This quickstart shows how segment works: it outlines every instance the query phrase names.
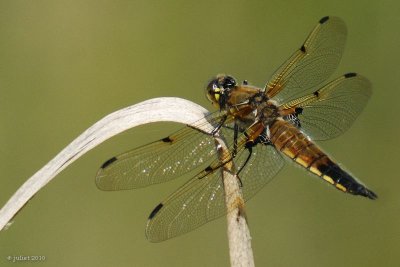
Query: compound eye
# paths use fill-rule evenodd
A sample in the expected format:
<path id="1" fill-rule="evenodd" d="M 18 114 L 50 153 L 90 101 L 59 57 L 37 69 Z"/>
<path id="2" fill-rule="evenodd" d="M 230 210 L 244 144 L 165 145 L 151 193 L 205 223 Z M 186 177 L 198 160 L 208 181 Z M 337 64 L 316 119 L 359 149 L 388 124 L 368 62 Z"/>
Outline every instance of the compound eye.
<path id="1" fill-rule="evenodd" d="M 216 79 L 211 80 L 207 86 L 206 89 L 206 95 L 209 100 L 214 104 L 218 104 L 218 102 L 220 98 L 222 91 L 221 93 L 220 83 L 218 78 L 214 78 Z"/>
<path id="2" fill-rule="evenodd" d="M 231 76 L 226 75 L 222 74 L 219 74 L 213 79 L 209 82 L 206 88 L 206 95 L 209 100 L 217 107 L 224 106 L 231 90 L 233 88 L 237 85 L 236 80 Z"/>
<path id="3" fill-rule="evenodd" d="M 236 81 L 233 77 L 229 76 L 225 76 L 222 82 L 223 89 L 224 88 L 231 88 L 237 85 Z"/>

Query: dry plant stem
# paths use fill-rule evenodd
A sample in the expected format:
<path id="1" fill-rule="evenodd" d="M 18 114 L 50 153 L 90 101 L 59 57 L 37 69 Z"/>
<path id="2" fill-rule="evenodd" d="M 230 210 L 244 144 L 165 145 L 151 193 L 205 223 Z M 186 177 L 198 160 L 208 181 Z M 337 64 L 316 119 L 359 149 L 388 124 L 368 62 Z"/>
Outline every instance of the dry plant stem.
<path id="1" fill-rule="evenodd" d="M 237 191 L 238 187 L 236 176 L 231 174 L 231 172 L 224 171 L 224 186 L 226 191 L 231 190 L 236 190 L 231 196 L 227 196 L 226 201 L 228 205 L 233 205 L 236 207 L 227 214 L 227 227 L 231 266 L 238 267 L 243 267 L 247 266 L 251 267 L 255 266 L 251 243 L 251 238 L 249 229 L 247 224 L 247 220 L 244 211 L 243 199 L 240 191 Z"/>
<path id="2" fill-rule="evenodd" d="M 204 108 L 190 101 L 178 98 L 154 98 L 117 111 L 103 118 L 88 129 L 72 142 L 47 164 L 24 183 L 13 195 L 0 211 L 0 230 L 3 230 L 5 227 L 16 214 L 35 194 L 65 168 L 84 154 L 106 140 L 124 131 L 137 126 L 153 122 L 168 121 L 181 123 L 190 125 L 194 122 L 201 120 L 207 112 Z M 236 206 L 240 207 L 234 209 L 228 213 L 228 236 L 232 266 L 254 266 L 254 264 L 249 264 L 248 257 L 251 257 L 251 263 L 253 258 L 250 242 L 250 236 L 245 217 L 236 215 L 242 215 L 243 207 L 242 208 L 243 201 L 241 197 L 236 177 L 226 169 L 224 172 L 224 183 L 226 194 L 227 208 Z M 201 130 L 207 132 L 211 132 L 213 126 L 209 124 L 199 124 L 204 126 Z M 225 144 L 221 141 L 215 140 L 220 144 L 226 148 Z M 243 240 L 245 236 L 248 240 Z M 248 256 L 243 257 L 244 253 Z"/>
<path id="3" fill-rule="evenodd" d="M 238 178 L 236 175 L 236 169 L 232 160 L 222 167 L 223 176 L 224 181 L 223 181 L 225 192 L 225 203 L 228 211 L 227 216 L 227 230 L 229 246 L 229 250 L 231 265 L 233 267 L 255 266 L 254 261 L 251 244 L 251 238 L 245 213 L 244 202 Z M 229 158 L 229 151 L 224 142 L 223 137 L 217 136 L 215 137 L 220 159 Z"/>

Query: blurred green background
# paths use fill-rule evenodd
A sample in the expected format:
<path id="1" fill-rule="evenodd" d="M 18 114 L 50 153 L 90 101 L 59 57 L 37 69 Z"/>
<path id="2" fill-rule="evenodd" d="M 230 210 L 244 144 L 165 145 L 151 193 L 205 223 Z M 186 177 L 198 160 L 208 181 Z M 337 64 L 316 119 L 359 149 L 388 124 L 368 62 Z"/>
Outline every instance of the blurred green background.
<path id="1" fill-rule="evenodd" d="M 204 84 L 216 73 L 230 73 L 240 80 L 247 79 L 253 84 L 263 86 L 269 76 L 302 42 L 321 17 L 331 15 L 342 16 L 349 28 L 347 47 L 339 69 L 335 76 L 351 71 L 362 73 L 372 81 L 374 93 L 366 108 L 353 127 L 341 137 L 319 144 L 329 153 L 377 193 L 380 198 L 375 201 L 343 194 L 290 163 L 280 175 L 248 203 L 247 210 L 257 266 L 398 266 L 400 259 L 400 246 L 399 145 L 400 128 L 398 119 L 400 90 L 399 51 L 400 4 L 395 1 L 349 1 L 345 3 L 324 0 L 302 1 L 192 1 L 2 1 L 0 6 L 0 206 L 4 205 L 17 188 L 83 131 L 108 113 L 153 97 L 176 96 L 189 99 L 211 109 L 203 93 Z M 104 160 L 134 147 L 163 137 L 181 126 L 174 124 L 153 124 L 131 130 L 108 141 L 90 152 L 76 162 L 38 193 L 18 215 L 9 230 L 0 232 L 0 266 L 15 266 L 5 257 L 23 255 L 43 255 L 47 259 L 36 266 L 229 266 L 225 218 L 214 221 L 186 235 L 161 243 L 150 243 L 145 239 L 144 228 L 148 214 L 160 201 L 183 183 L 184 179 L 135 191 L 99 192 L 94 183 L 95 172 Z"/>

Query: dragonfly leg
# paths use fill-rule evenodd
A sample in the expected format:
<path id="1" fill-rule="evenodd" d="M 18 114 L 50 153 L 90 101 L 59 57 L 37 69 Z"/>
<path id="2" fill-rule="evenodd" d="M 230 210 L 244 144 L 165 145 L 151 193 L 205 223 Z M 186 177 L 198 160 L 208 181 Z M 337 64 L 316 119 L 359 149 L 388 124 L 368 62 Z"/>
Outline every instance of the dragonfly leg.
<path id="1" fill-rule="evenodd" d="M 235 121 L 234 128 L 234 142 L 233 144 L 234 148 L 232 154 L 233 159 L 236 155 L 237 153 L 238 144 L 237 140 L 238 138 L 238 134 L 239 128 L 237 123 Z"/>
<path id="2" fill-rule="evenodd" d="M 240 168 L 237 173 L 238 176 L 240 173 L 245 167 L 249 161 L 252 155 L 252 149 L 254 145 L 254 143 L 252 142 L 248 142 L 250 143 L 246 144 L 246 149 L 249 153 L 244 163 Z"/>
<path id="3" fill-rule="evenodd" d="M 225 115 L 223 115 L 217 125 L 213 130 L 213 131 L 210 133 L 214 136 L 220 129 L 224 124 L 227 118 L 227 117 L 226 113 Z"/>

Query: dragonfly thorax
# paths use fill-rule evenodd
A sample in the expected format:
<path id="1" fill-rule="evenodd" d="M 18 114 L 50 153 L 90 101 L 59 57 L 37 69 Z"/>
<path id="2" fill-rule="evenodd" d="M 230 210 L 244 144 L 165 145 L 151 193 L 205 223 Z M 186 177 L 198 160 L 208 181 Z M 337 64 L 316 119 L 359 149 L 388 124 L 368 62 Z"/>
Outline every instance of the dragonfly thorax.
<path id="1" fill-rule="evenodd" d="M 266 103 L 262 110 L 258 116 L 259 119 L 263 121 L 264 125 L 267 125 L 279 118 L 281 116 L 279 112 L 279 108 L 276 102 L 272 100 L 269 100 L 264 103 Z"/>

